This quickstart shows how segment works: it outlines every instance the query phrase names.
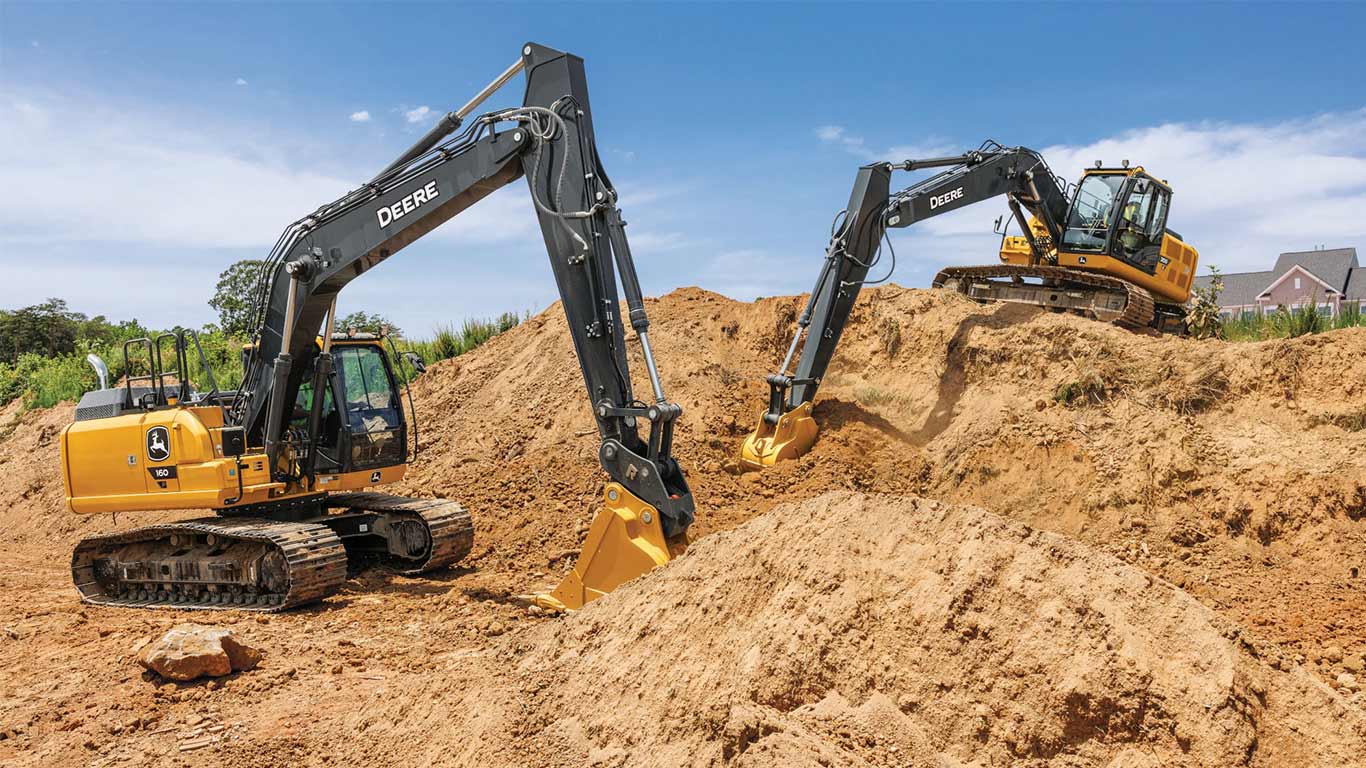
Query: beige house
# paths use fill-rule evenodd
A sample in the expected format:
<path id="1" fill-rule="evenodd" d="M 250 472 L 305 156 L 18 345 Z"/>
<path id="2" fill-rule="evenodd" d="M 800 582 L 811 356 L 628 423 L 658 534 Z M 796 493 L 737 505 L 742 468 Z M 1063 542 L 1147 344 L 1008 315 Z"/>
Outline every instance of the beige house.
<path id="1" fill-rule="evenodd" d="M 1224 289 L 1219 298 L 1221 313 L 1227 318 L 1253 314 L 1268 314 L 1280 307 L 1294 308 L 1314 304 L 1323 315 L 1336 316 L 1344 305 L 1352 304 L 1361 307 L 1366 298 L 1366 268 L 1360 265 L 1355 248 L 1332 249 L 1282 253 L 1270 271 L 1223 274 Z M 1195 288 L 1207 287 L 1211 279 L 1208 275 L 1195 278 Z"/>

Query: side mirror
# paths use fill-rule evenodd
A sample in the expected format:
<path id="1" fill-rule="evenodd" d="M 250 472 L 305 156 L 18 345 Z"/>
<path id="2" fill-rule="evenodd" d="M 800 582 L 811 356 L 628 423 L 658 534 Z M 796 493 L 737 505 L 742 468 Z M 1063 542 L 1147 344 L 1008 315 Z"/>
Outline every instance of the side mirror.
<path id="1" fill-rule="evenodd" d="M 418 353 L 411 351 L 407 351 L 403 353 L 404 359 L 420 374 L 426 372 L 425 362 Z"/>

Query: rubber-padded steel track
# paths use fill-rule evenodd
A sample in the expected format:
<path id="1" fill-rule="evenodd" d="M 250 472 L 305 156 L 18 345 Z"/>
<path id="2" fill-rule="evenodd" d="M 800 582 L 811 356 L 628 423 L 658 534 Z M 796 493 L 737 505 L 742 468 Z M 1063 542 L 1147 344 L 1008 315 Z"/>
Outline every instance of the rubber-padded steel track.
<path id="1" fill-rule="evenodd" d="M 1128 281 L 1115 277 L 1063 267 L 1044 266 L 992 265 L 993 266 L 951 267 L 940 271 L 931 284 L 938 289 L 951 279 L 959 280 L 959 292 L 966 294 L 971 281 L 988 281 L 999 278 L 1033 278 L 1050 281 L 1062 287 L 1072 286 L 1094 290 L 1101 290 L 1124 294 L 1126 299 L 1124 312 L 1112 323 L 1131 329 L 1143 329 L 1151 326 L 1154 316 L 1154 300 L 1148 291 Z"/>
<path id="2" fill-rule="evenodd" d="M 457 562 L 468 554 L 473 544 L 473 527 L 470 514 L 457 501 L 440 499 L 415 499 L 374 492 L 356 492 L 331 495 L 325 501 L 327 508 L 371 511 L 394 515 L 410 516 L 424 523 L 430 539 L 430 546 L 424 561 L 399 561 L 397 557 L 389 561 L 400 574 L 413 575 L 437 569 Z"/>
<path id="3" fill-rule="evenodd" d="M 320 599 L 340 588 L 347 575 L 347 555 L 341 540 L 328 526 L 313 523 L 283 522 L 260 518 L 218 518 L 214 517 L 146 527 L 115 534 L 85 538 L 77 544 L 72 556 L 72 578 L 84 602 L 109 606 L 187 610 L 235 610 L 275 613 Z M 212 534 L 216 540 L 215 553 L 231 547 L 240 547 L 247 557 L 240 561 L 211 554 L 207 546 L 178 547 L 170 542 L 173 534 L 199 541 Z M 162 582 L 146 572 L 152 567 L 159 571 L 162 564 L 171 571 Z M 104 570 L 105 578 L 96 578 Z"/>

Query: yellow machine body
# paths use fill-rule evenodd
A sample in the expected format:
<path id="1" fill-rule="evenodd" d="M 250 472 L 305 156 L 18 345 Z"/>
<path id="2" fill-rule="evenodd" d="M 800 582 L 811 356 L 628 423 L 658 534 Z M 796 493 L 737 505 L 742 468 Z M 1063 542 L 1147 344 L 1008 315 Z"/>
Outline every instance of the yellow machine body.
<path id="1" fill-rule="evenodd" d="M 604 506 L 591 523 L 581 552 L 573 568 L 551 593 L 531 596 L 530 601 L 543 608 L 554 611 L 576 610 L 612 591 L 622 584 L 666 564 L 686 548 L 686 542 L 671 542 L 665 539 L 658 511 L 617 483 L 608 483 L 604 493 Z"/>
<path id="2" fill-rule="evenodd" d="M 742 445 L 740 463 L 748 469 L 761 469 L 781 461 L 796 458 L 806 453 L 814 443 L 818 432 L 818 427 L 812 415 L 812 402 L 807 402 L 779 417 L 777 424 L 770 424 L 761 416 L 759 424 L 755 431 L 748 435 Z"/>
<path id="3" fill-rule="evenodd" d="M 407 468 L 404 463 L 352 472 L 319 475 L 314 488 L 271 480 L 264 451 L 252 450 L 240 456 L 226 456 L 223 451 L 224 413 L 219 405 L 193 406 L 172 406 L 74 422 L 61 432 L 60 449 L 67 507 L 74 513 L 92 514 L 146 510 L 218 509 L 281 500 L 306 493 L 352 491 L 402 480 Z M 287 451 L 281 458 L 287 464 L 293 460 Z M 347 342 L 337 341 L 333 347 L 347 346 Z"/>
<path id="4" fill-rule="evenodd" d="M 250 453 L 236 457 L 222 455 L 222 412 L 217 406 L 174 408 L 73 423 L 62 431 L 60 447 L 67 506 L 74 513 L 91 514 L 145 510 L 214 509 L 265 502 L 315 491 L 270 480 L 265 453 Z M 407 467 L 401 464 L 378 469 L 319 476 L 317 490 L 348 491 L 401 480 Z M 156 427 L 164 428 L 169 440 L 167 458 L 154 461 L 147 449 L 148 433 Z"/>
<path id="5" fill-rule="evenodd" d="M 1113 256 L 1094 253 L 1080 253 L 1056 250 L 1057 266 L 1102 274 L 1122 279 L 1148 290 L 1156 300 L 1171 304 L 1183 304 L 1189 299 L 1199 257 L 1196 249 L 1168 232 L 1163 235 L 1159 260 L 1151 274 Z M 1004 237 L 999 259 L 1004 263 L 1023 266 L 1033 266 L 1032 255 L 1028 240 L 1021 236 Z M 1130 169 L 1094 169 L 1086 171 L 1081 178 L 1096 174 L 1112 175 L 1123 173 L 1131 177 L 1140 176 L 1170 192 L 1170 187 L 1145 173 L 1141 166 Z M 1049 236 L 1046 227 L 1036 218 L 1030 218 L 1029 224 L 1036 239 Z"/>

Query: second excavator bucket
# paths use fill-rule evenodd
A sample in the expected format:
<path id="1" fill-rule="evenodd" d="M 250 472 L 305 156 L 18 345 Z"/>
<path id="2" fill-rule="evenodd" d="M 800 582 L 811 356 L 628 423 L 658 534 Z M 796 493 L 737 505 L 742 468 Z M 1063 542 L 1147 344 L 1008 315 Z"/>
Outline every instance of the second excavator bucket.
<path id="1" fill-rule="evenodd" d="M 619 484 L 610 482 L 605 489 L 603 510 L 598 513 L 591 524 L 581 552 L 573 568 L 552 592 L 530 596 L 531 603 L 552 611 L 576 610 L 615 589 L 622 584 L 669 562 L 686 548 L 686 542 L 666 540 L 657 510 Z"/>
<path id="2" fill-rule="evenodd" d="M 806 453 L 814 443 L 819 429 L 812 415 L 812 403 L 808 401 L 781 416 L 775 425 L 762 418 L 756 430 L 747 437 L 742 446 L 740 462 L 744 467 L 751 469 L 762 469 L 783 460 L 794 459 Z"/>

